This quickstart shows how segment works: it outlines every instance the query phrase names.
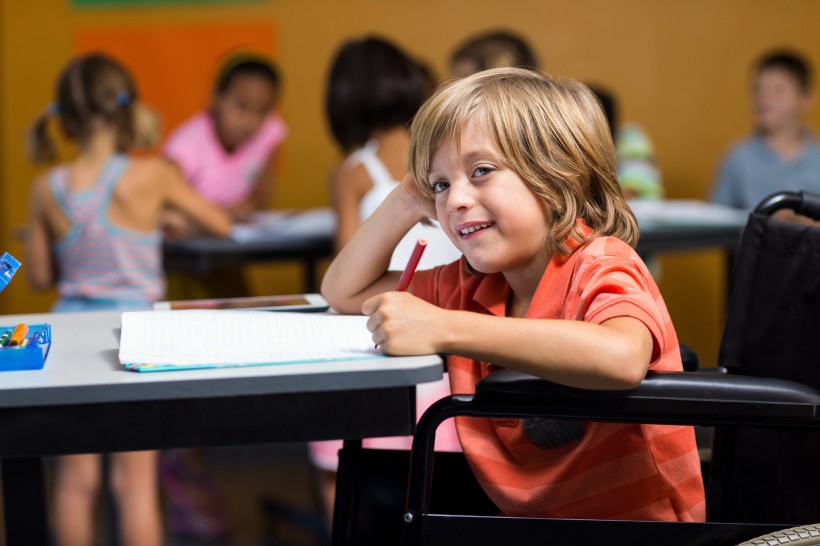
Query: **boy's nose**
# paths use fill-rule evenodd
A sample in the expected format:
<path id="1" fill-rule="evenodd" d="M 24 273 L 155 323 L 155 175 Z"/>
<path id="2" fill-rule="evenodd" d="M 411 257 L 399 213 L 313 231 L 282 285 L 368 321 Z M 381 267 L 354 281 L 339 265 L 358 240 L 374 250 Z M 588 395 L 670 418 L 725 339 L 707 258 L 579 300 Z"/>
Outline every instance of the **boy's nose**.
<path id="1" fill-rule="evenodd" d="M 471 185 L 465 181 L 459 180 L 451 180 L 447 198 L 447 207 L 449 212 L 454 212 L 470 208 L 474 203 L 474 198 Z"/>

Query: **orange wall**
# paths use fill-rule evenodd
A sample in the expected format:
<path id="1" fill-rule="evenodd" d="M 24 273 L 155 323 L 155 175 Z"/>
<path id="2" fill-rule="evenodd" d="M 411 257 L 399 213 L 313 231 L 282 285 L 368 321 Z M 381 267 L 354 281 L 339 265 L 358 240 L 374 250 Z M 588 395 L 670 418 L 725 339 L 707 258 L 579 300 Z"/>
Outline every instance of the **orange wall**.
<path id="1" fill-rule="evenodd" d="M 74 9 L 68 0 L 0 0 L 0 248 L 21 254 L 21 245 L 11 237 L 11 231 L 25 221 L 24 197 L 36 172 L 22 157 L 21 136 L 29 120 L 49 102 L 54 77 L 72 52 L 76 31 L 96 27 L 237 24 L 268 22 L 275 28 L 276 48 L 286 81 L 283 113 L 291 129 L 273 205 L 300 208 L 327 204 L 326 175 L 339 157 L 329 138 L 322 115 L 322 99 L 326 70 L 335 48 L 344 38 L 369 32 L 385 35 L 419 56 L 443 75 L 447 53 L 464 37 L 489 27 L 502 26 L 518 30 L 532 41 L 547 71 L 600 83 L 619 93 L 623 120 L 639 121 L 654 139 L 669 197 L 704 198 L 717 162 L 729 144 L 749 131 L 747 73 L 750 62 L 760 53 L 775 44 L 801 48 L 814 62 L 820 63 L 820 48 L 813 22 L 820 19 L 820 4 L 812 0 L 740 0 L 669 2 L 650 0 L 505 1 L 475 0 L 468 2 L 348 0 L 340 3 L 327 0 L 306 2 L 275 0 L 245 4 L 128 8 Z M 717 253 L 682 254 L 664 258 L 661 285 L 681 337 L 710 359 L 715 355 L 722 323 L 723 274 Z M 20 278 L 0 298 L 0 313 L 43 310 L 51 303 L 54 294 L 34 295 Z M 254 267 L 254 288 L 261 292 L 290 292 L 300 290 L 296 267 Z M 817 108 L 809 121 L 816 126 L 820 116 Z"/>

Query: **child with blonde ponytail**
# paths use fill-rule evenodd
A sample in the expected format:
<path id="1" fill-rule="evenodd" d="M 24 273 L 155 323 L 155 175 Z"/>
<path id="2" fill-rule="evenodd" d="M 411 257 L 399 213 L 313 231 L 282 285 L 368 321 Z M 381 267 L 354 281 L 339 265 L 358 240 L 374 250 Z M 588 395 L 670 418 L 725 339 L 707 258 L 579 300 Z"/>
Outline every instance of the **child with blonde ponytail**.
<path id="1" fill-rule="evenodd" d="M 126 153 L 133 148 L 150 148 L 160 136 L 157 117 L 139 102 L 139 95 L 129 72 L 116 61 L 104 55 L 94 53 L 71 60 L 58 79 L 55 102 L 35 120 L 28 136 L 28 153 L 36 164 L 56 161 L 59 154 L 49 134 L 50 120 L 57 120 L 64 137 L 77 143 L 78 153 L 72 161 L 58 165 L 36 179 L 31 192 L 25 262 L 29 282 L 37 289 L 57 288 L 60 297 L 53 311 L 77 311 L 144 308 L 164 297 L 165 285 L 161 261 L 161 216 L 166 209 L 174 209 L 216 236 L 227 236 L 231 221 L 225 212 L 201 198 L 165 160 L 151 157 L 130 158 Z M 110 481 L 118 510 L 122 544 L 133 546 L 159 546 L 162 541 L 156 481 L 156 452 L 133 452 L 111 454 Z M 93 508 L 100 482 L 99 455 L 74 455 L 60 457 L 55 482 L 54 537 L 57 545 L 90 545 L 94 543 Z"/>

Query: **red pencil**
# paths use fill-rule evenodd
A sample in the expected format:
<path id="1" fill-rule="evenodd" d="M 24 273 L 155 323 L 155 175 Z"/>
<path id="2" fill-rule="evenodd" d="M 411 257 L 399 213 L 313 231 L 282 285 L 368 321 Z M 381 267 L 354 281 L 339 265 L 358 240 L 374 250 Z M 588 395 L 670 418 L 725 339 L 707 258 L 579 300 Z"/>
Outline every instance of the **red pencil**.
<path id="1" fill-rule="evenodd" d="M 396 287 L 396 291 L 406 291 L 409 286 L 422 255 L 427 245 L 427 241 L 424 239 L 419 239 L 408 261 L 408 263 L 399 280 Z"/>
<path id="2" fill-rule="evenodd" d="M 402 292 L 407 290 L 413 277 L 422 255 L 427 245 L 427 241 L 424 239 L 418 239 L 417 243 L 398 282 L 395 290 Z M 378 349 L 379 345 L 377 343 L 374 348 Z"/>

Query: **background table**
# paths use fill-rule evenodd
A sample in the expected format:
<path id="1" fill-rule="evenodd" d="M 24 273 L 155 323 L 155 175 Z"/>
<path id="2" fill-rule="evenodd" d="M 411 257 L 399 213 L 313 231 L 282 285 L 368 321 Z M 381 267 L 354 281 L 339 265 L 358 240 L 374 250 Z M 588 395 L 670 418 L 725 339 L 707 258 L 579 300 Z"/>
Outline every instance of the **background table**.
<path id="1" fill-rule="evenodd" d="M 370 360 L 148 373 L 124 372 L 117 359 L 119 312 L 1 316 L 3 324 L 51 322 L 54 342 L 43 370 L 0 373 L 0 455 L 2 459 L 5 520 L 8 546 L 48 544 L 40 457 L 47 455 L 291 441 L 297 441 L 411 434 L 415 425 L 415 384 L 442 378 L 441 358 L 435 355 Z"/>
<path id="2" fill-rule="evenodd" d="M 748 218 L 748 213 L 720 205 L 705 202 L 688 200 L 662 200 L 658 201 L 633 201 L 629 203 L 638 220 L 641 234 L 637 249 L 641 256 L 659 252 L 683 250 L 696 250 L 713 247 L 719 247 L 733 253 L 740 241 L 740 236 Z"/>
<path id="3" fill-rule="evenodd" d="M 235 267 L 254 262 L 297 259 L 303 262 L 305 269 L 305 292 L 316 292 L 318 288 L 317 263 L 322 259 L 332 257 L 335 228 L 330 209 L 314 209 L 282 217 L 283 212 L 268 211 L 275 219 L 261 225 L 256 234 L 252 228 L 243 230 L 249 234 L 237 239 L 196 238 L 166 241 L 164 247 L 164 262 L 166 271 L 205 275 L 220 267 Z M 660 252 L 703 249 L 715 247 L 724 248 L 731 259 L 748 215 L 744 212 L 711 203 L 687 200 L 661 200 L 657 201 L 631 201 L 630 205 L 638 218 L 641 234 L 638 246 L 639 253 L 644 256 Z"/>

